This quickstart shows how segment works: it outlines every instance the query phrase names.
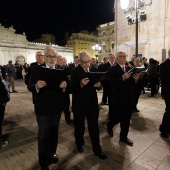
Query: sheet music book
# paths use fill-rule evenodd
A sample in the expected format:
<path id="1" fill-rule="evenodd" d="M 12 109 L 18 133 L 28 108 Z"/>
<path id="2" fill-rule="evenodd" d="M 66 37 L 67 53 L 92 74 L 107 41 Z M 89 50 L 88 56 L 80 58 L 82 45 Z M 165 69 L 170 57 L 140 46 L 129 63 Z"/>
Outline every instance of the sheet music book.
<path id="1" fill-rule="evenodd" d="M 88 71 L 87 76 L 90 80 L 91 83 L 94 84 L 100 82 L 101 78 L 103 77 L 106 72 L 89 72 Z"/>
<path id="2" fill-rule="evenodd" d="M 46 88 L 51 89 L 58 89 L 61 82 L 61 81 L 65 80 L 65 75 L 63 71 L 64 70 L 58 69 L 52 69 L 45 67 L 41 67 L 40 78 L 40 80 L 42 80 L 46 82 L 47 83 Z"/>
<path id="3" fill-rule="evenodd" d="M 133 68 L 128 71 L 128 72 L 132 72 L 132 74 L 140 73 L 141 72 L 146 70 L 146 68 L 140 67 L 133 67 Z"/>

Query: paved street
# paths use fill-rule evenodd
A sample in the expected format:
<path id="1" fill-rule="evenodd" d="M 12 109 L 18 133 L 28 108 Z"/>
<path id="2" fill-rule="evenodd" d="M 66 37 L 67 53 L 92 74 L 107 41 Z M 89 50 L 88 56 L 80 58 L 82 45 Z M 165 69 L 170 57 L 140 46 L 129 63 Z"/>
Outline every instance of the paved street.
<path id="1" fill-rule="evenodd" d="M 50 170 L 128 170 L 170 170 L 170 139 L 165 139 L 161 138 L 158 130 L 161 122 L 164 109 L 164 102 L 160 96 L 153 98 L 147 98 L 148 93 L 147 93 L 141 95 L 138 106 L 140 113 L 133 113 L 131 123 L 130 131 L 128 137 L 134 142 L 134 146 L 131 147 L 119 142 L 119 136 L 120 128 L 118 124 L 114 129 L 114 137 L 110 138 L 107 133 L 106 129 L 108 106 L 101 106 L 99 121 L 101 143 L 104 153 L 108 155 L 108 160 L 101 160 L 93 155 L 92 149 L 87 129 L 86 127 L 85 140 L 85 151 L 83 154 L 79 154 L 76 149 L 73 133 L 73 126 L 67 125 L 64 119 L 64 114 L 62 114 L 59 131 L 59 143 L 57 153 L 61 160 L 56 164 L 50 165 Z M 6 108 L 6 112 L 3 126 L 5 137 L 9 140 L 9 144 L 0 150 L 0 170 L 38 170 L 39 168 L 37 152 L 37 124 L 35 118 L 32 101 L 32 96 L 26 87 L 22 80 L 16 80 L 16 89 L 20 93 L 11 93 L 11 99 Z M 100 103 L 102 94 L 100 91 L 98 94 Z"/>

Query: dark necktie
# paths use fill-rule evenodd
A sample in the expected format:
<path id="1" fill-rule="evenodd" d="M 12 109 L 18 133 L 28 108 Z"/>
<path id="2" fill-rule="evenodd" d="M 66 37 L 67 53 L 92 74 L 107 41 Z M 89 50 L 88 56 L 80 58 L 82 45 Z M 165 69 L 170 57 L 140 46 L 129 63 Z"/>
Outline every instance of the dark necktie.
<path id="1" fill-rule="evenodd" d="M 122 69 L 125 73 L 126 72 L 125 67 L 122 67 Z"/>

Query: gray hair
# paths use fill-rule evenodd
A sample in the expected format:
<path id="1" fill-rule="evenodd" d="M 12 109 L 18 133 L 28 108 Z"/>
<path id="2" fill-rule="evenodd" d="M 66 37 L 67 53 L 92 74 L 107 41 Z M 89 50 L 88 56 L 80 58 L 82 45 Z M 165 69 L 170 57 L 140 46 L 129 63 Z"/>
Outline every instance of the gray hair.
<path id="1" fill-rule="evenodd" d="M 90 54 L 88 52 L 84 51 L 80 52 L 78 57 L 80 62 L 81 60 L 82 62 L 82 57 L 85 55 L 89 56 L 90 60 L 91 59 Z"/>
<path id="2" fill-rule="evenodd" d="M 47 55 L 49 50 L 51 50 L 55 51 L 55 52 L 58 57 L 58 53 L 54 47 L 46 47 L 44 50 L 44 55 Z"/>
<path id="3" fill-rule="evenodd" d="M 127 53 L 123 51 L 119 51 L 118 53 L 117 51 L 116 58 L 118 58 L 120 54 L 121 53 L 125 53 L 125 54 Z"/>
<path id="4" fill-rule="evenodd" d="M 138 57 L 134 59 L 134 62 L 139 61 L 141 62 L 141 59 Z"/>

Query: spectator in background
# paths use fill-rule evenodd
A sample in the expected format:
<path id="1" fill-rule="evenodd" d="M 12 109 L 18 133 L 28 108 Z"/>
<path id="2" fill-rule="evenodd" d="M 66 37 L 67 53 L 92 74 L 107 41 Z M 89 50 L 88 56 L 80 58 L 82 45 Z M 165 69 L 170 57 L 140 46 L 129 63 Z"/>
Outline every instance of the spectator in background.
<path id="1" fill-rule="evenodd" d="M 9 91 L 14 93 L 19 92 L 15 90 L 15 68 L 13 64 L 12 65 L 12 60 L 9 60 L 7 65 L 6 66 L 7 79 L 8 83 L 8 87 Z M 10 87 L 12 87 L 12 91 L 10 91 Z"/>
<path id="2" fill-rule="evenodd" d="M 97 69 L 98 67 L 97 63 L 96 58 L 91 58 L 90 68 L 91 67 L 93 67 Z"/>

